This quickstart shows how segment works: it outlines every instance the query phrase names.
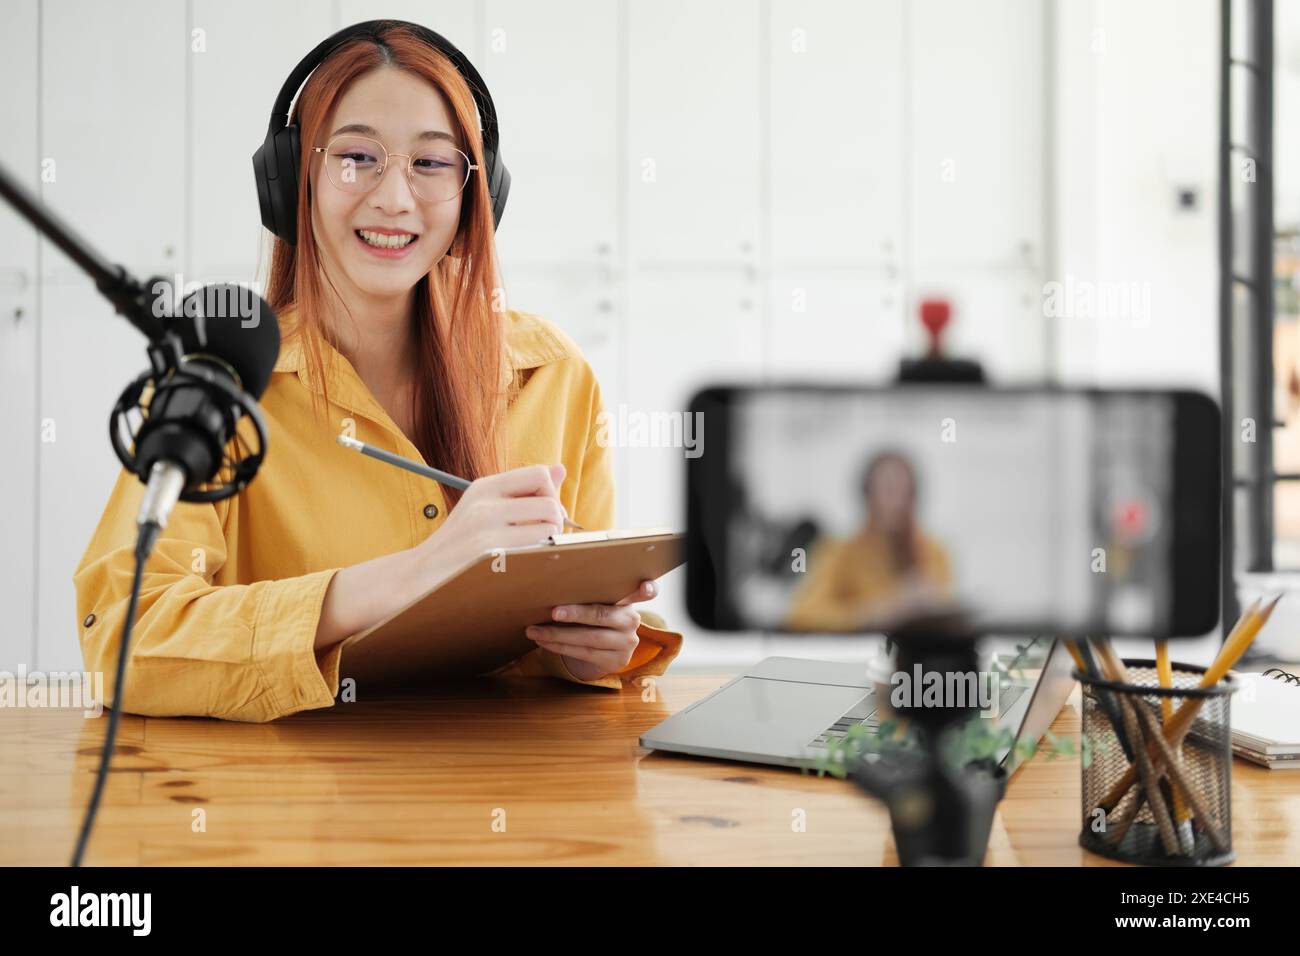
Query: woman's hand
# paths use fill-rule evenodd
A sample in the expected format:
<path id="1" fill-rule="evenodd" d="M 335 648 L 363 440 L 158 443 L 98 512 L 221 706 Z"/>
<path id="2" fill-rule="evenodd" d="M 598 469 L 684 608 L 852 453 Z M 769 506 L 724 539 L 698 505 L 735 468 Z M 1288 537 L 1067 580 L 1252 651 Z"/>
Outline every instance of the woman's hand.
<path id="1" fill-rule="evenodd" d="M 557 492 L 566 474 L 563 464 L 526 466 L 474 480 L 440 528 L 413 548 L 343 568 L 334 575 L 323 600 L 314 646 L 319 651 L 367 628 L 404 607 L 484 553 L 492 550 L 537 544 L 562 530 L 564 514 Z"/>
<path id="2" fill-rule="evenodd" d="M 538 544 L 550 536 L 562 532 L 565 515 L 557 493 L 565 477 L 565 465 L 555 464 L 525 466 L 477 479 L 468 487 L 441 527 L 413 550 L 421 557 L 428 570 L 422 577 L 425 591 L 430 583 L 437 583 L 439 573 L 453 573 L 478 556 L 490 551 Z"/>
<path id="3" fill-rule="evenodd" d="M 639 643 L 637 632 L 641 619 L 639 613 L 627 605 L 653 598 L 657 593 L 657 585 L 648 579 L 637 590 L 613 605 L 601 604 L 560 605 L 552 609 L 552 618 L 559 624 L 530 626 L 525 634 L 540 646 L 561 655 L 568 670 L 579 680 L 591 680 L 622 669 L 629 663 Z"/>

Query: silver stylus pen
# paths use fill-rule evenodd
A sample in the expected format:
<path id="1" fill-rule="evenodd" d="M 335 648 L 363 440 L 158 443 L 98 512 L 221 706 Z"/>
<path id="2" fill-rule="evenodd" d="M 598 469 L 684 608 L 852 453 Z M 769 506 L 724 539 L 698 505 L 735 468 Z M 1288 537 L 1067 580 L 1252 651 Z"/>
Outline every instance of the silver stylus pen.
<path id="1" fill-rule="evenodd" d="M 350 437 L 340 434 L 336 441 L 341 445 L 373 458 L 434 480 L 440 483 L 459 490 L 466 490 L 472 483 L 468 480 L 431 467 Z M 566 514 L 564 521 L 566 526 L 580 531 L 585 529 L 569 519 Z"/>

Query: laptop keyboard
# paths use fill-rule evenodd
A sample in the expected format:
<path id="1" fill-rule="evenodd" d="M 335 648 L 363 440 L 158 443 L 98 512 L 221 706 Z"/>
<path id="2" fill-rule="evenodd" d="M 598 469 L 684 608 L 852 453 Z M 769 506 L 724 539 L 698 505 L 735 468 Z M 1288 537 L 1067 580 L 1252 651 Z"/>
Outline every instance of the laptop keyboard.
<path id="1" fill-rule="evenodd" d="M 830 739 L 843 739 L 852 727 L 860 725 L 868 727 L 875 727 L 880 723 L 875 717 L 877 709 L 874 692 L 868 694 L 825 730 L 810 742 L 807 746 L 813 749 L 825 749 Z M 1009 684 L 1000 690 L 999 699 L 1000 713 L 1004 713 L 1014 705 L 1019 698 L 1028 688 L 1022 684 Z"/>
<path id="2" fill-rule="evenodd" d="M 808 747 L 824 749 L 831 738 L 844 738 L 850 728 L 857 725 L 875 726 L 879 723 L 874 717 L 876 711 L 875 696 L 874 692 L 868 694 L 837 720 L 809 743 Z"/>

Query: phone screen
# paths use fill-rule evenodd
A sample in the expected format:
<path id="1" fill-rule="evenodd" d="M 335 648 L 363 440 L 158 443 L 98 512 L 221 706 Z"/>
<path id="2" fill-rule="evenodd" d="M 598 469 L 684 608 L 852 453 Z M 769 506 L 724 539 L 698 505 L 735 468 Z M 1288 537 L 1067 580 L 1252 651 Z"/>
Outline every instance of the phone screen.
<path id="1" fill-rule="evenodd" d="M 1195 393 L 1032 390 L 910 384 L 881 390 L 807 386 L 709 390 L 695 398 L 711 433 L 703 455 L 689 463 L 688 603 L 698 624 L 728 628 L 822 633 L 887 631 L 919 618 L 953 614 L 979 632 L 1167 635 L 1204 632 L 1217 624 L 1219 441 L 1217 408 Z"/>

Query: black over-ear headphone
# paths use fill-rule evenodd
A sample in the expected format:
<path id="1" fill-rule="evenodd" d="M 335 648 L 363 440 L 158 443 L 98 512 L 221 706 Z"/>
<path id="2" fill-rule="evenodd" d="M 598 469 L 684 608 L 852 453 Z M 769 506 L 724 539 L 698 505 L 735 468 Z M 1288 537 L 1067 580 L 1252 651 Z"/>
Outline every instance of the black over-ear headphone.
<path id="1" fill-rule="evenodd" d="M 335 49 L 354 38 L 366 37 L 383 46 L 382 32 L 395 27 L 403 27 L 446 56 L 453 64 L 469 86 L 482 121 L 483 167 L 486 171 L 495 228 L 502 217 L 510 187 L 510 174 L 500 158 L 498 121 L 494 103 L 480 75 L 464 54 L 442 36 L 420 25 L 398 20 L 375 20 L 355 24 L 332 35 L 315 47 L 293 70 L 281 88 L 274 105 L 265 141 L 252 156 L 262 221 L 266 228 L 292 246 L 296 243 L 296 220 L 301 142 L 298 125 L 288 123 L 292 100 L 310 73 Z"/>

